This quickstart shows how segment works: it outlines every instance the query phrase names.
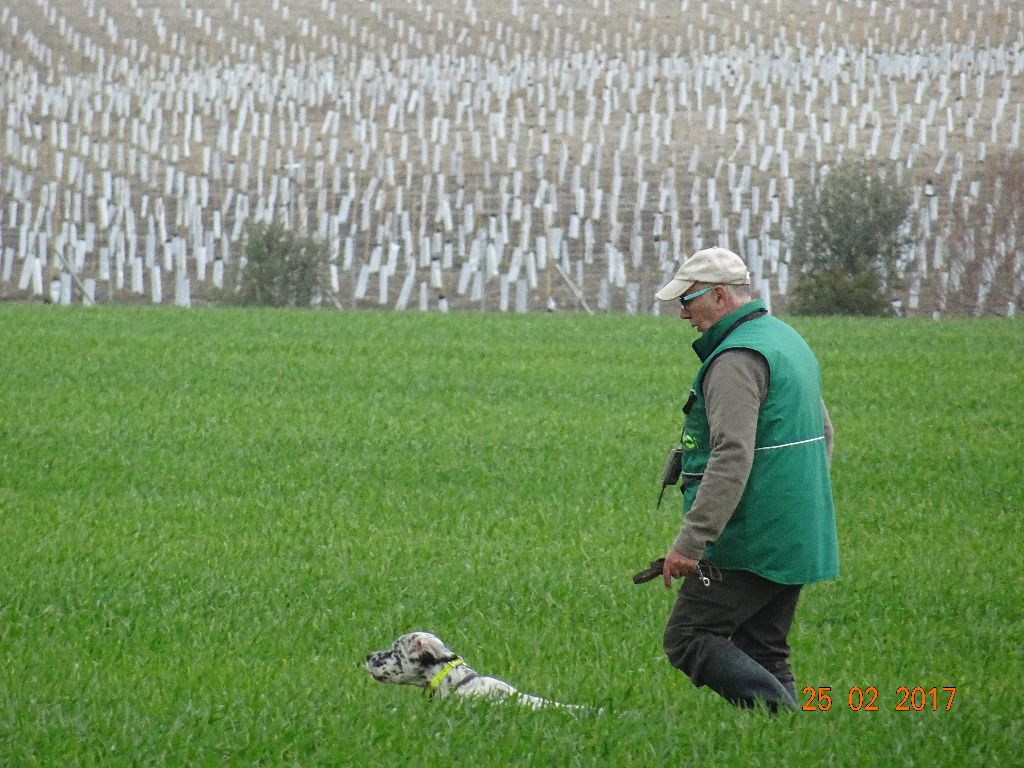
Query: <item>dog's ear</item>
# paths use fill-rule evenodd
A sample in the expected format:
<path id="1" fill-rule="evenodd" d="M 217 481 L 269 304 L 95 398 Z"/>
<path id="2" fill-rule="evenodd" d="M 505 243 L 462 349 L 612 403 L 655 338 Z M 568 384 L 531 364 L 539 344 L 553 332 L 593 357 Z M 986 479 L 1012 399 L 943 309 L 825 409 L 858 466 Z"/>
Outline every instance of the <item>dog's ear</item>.
<path id="1" fill-rule="evenodd" d="M 412 653 L 417 658 L 427 661 L 443 659 L 454 655 L 445 645 L 440 639 L 427 633 L 420 633 L 414 640 L 412 647 Z"/>

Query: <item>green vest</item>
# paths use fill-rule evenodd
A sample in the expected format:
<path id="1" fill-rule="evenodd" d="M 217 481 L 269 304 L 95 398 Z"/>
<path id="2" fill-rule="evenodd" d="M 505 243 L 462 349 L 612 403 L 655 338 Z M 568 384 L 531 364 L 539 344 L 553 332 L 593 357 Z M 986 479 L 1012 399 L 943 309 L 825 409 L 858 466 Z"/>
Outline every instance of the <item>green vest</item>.
<path id="1" fill-rule="evenodd" d="M 692 344 L 702 363 L 694 379 L 684 427 L 683 490 L 685 512 L 694 502 L 710 453 L 710 433 L 702 387 L 704 374 L 712 360 L 723 351 L 734 348 L 752 349 L 762 355 L 770 368 L 769 391 L 759 411 L 752 469 L 740 502 L 718 539 L 706 548 L 704 558 L 720 568 L 751 571 L 777 583 L 802 584 L 838 577 L 838 548 L 821 401 L 820 371 L 816 358 L 802 337 L 787 324 L 767 313 L 744 321 L 750 313 L 765 309 L 762 302 L 754 300 L 721 319 Z"/>

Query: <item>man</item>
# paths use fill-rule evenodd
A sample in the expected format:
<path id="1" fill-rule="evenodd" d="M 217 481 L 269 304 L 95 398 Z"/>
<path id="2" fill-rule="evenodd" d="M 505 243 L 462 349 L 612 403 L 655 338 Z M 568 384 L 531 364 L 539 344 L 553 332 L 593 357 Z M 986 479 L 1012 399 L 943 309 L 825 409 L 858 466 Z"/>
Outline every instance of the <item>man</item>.
<path id="1" fill-rule="evenodd" d="M 702 334 L 692 345 L 701 362 L 684 410 L 682 481 L 685 517 L 679 534 L 665 556 L 663 579 L 667 589 L 674 579 L 684 578 L 662 640 L 668 659 L 699 687 L 707 685 L 736 706 L 749 707 L 760 701 L 772 709 L 798 706 L 787 638 L 803 584 L 838 577 L 838 549 L 829 471 L 833 432 L 822 400 L 819 367 L 814 354 L 794 329 L 768 314 L 762 301 L 750 299 L 750 276 L 740 256 L 718 247 L 699 251 L 684 262 L 672 280 L 656 294 L 659 300 L 680 300 L 680 317 Z"/>

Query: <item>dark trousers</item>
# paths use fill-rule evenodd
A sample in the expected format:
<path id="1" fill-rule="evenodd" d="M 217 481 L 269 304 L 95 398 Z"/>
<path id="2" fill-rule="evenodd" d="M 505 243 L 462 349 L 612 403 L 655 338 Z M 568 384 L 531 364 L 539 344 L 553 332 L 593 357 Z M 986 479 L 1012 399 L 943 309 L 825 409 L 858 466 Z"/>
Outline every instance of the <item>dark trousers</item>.
<path id="1" fill-rule="evenodd" d="M 684 580 L 667 623 L 663 640 L 664 649 L 672 665 L 684 672 L 697 687 L 707 685 L 732 703 L 741 706 L 752 706 L 759 700 L 771 707 L 796 705 L 795 679 L 789 663 L 790 649 L 787 640 L 802 585 L 782 585 L 746 571 L 722 570 L 720 579 L 715 578 L 706 587 L 698 577 L 690 576 Z"/>

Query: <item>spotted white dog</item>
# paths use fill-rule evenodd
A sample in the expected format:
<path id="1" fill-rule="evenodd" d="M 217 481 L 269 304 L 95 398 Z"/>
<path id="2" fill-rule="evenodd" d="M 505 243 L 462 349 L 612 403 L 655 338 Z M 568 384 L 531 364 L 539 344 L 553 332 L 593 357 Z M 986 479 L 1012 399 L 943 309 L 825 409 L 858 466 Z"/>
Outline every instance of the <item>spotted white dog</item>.
<path id="1" fill-rule="evenodd" d="M 577 710 L 582 708 L 575 705 L 567 705 L 520 692 L 510 684 L 499 679 L 480 675 L 466 665 L 462 658 L 453 652 L 437 637 L 429 633 L 419 631 L 405 634 L 397 638 L 390 649 L 371 653 L 367 655 L 366 667 L 375 680 L 384 683 L 412 685 L 420 687 L 429 698 L 455 696 L 510 698 L 522 705 L 536 709 L 544 707 L 560 707 Z"/>

